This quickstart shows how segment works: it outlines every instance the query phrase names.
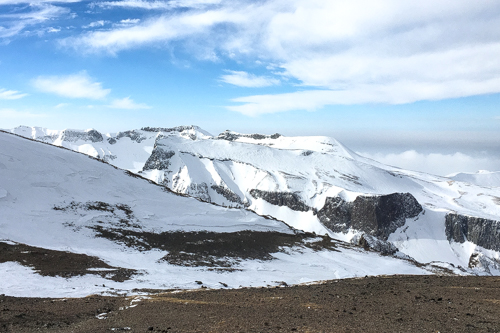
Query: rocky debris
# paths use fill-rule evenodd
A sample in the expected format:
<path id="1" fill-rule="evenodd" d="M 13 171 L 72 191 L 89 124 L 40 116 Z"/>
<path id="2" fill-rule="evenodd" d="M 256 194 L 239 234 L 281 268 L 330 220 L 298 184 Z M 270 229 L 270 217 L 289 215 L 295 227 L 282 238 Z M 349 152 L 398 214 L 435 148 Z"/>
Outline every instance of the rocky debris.
<path id="1" fill-rule="evenodd" d="M 82 298 L 55 299 L 41 298 L 18 298 L 0 295 L 0 332 L 112 332 L 127 326 L 133 332 L 333 332 L 497 332 L 500 325 L 500 317 L 498 277 L 458 276 L 383 276 L 328 281 L 323 283 L 281 287 L 274 283 L 267 288 L 245 288 L 212 290 L 206 289 L 195 291 L 157 292 L 146 297 L 109 297 L 93 296 Z M 106 312 L 107 317 L 104 321 L 95 316 Z M 132 301 L 139 306 L 130 307 Z M 226 275 L 221 274 L 222 282 Z"/>
<path id="2" fill-rule="evenodd" d="M 323 208 L 318 211 L 317 215 L 321 223 L 326 227 L 334 232 L 341 232 L 345 233 L 352 229 L 357 230 L 386 241 L 389 235 L 397 229 L 405 224 L 406 219 L 416 217 L 423 209 L 416 199 L 409 193 L 395 193 L 391 194 L 378 196 L 359 196 L 352 202 L 348 202 L 339 197 L 327 197 Z"/>
<path id="3" fill-rule="evenodd" d="M 61 134 L 61 139 L 64 141 L 71 142 L 75 142 L 79 140 L 86 141 L 90 141 L 94 143 L 103 141 L 103 136 L 97 131 L 93 129 L 85 131 L 64 130 Z"/>
<path id="4" fill-rule="evenodd" d="M 468 267 L 474 270 L 482 273 L 484 272 L 488 274 L 492 274 L 491 270 L 500 270 L 500 262 L 493 258 L 488 257 L 482 253 L 475 252 L 471 254 L 469 260 Z"/>
<path id="5" fill-rule="evenodd" d="M 157 146 L 149 157 L 144 166 L 142 171 L 153 170 L 167 170 L 170 165 L 169 159 L 175 155 L 175 152 L 171 150 L 166 151 L 161 148 Z"/>
<path id="6" fill-rule="evenodd" d="M 106 213 L 100 216 L 99 219 L 106 220 L 109 224 L 122 227 L 130 227 L 139 228 L 141 227 L 130 206 L 123 204 L 110 204 L 99 201 L 90 201 L 85 203 L 72 201 L 68 205 L 62 206 L 54 206 L 53 209 L 57 211 L 70 212 L 74 214 L 80 214 L 80 215 L 86 211 L 98 211 Z M 69 222 L 63 225 L 77 229 L 81 227 Z"/>
<path id="7" fill-rule="evenodd" d="M 301 211 L 305 212 L 311 210 L 311 207 L 308 206 L 303 202 L 298 194 L 290 192 L 268 191 L 264 191 L 256 189 L 251 189 L 249 192 L 251 196 L 257 199 L 261 198 L 271 204 L 278 206 L 285 206 L 295 211 Z"/>
<path id="8" fill-rule="evenodd" d="M 117 156 L 115 155 L 105 155 L 101 157 L 102 161 L 107 162 L 105 163 L 109 163 L 113 160 L 117 159 Z"/>
<path id="9" fill-rule="evenodd" d="M 466 240 L 484 248 L 493 250 L 500 251 L 500 221 L 475 217 L 471 216 L 467 216 L 455 213 L 448 213 L 445 218 L 445 227 L 446 235 L 448 240 L 460 243 L 464 243 Z"/>
<path id="10" fill-rule="evenodd" d="M 136 270 L 114 267 L 109 265 L 96 257 L 64 251 L 59 251 L 40 248 L 18 243 L 14 245 L 3 242 L 0 242 L 0 263 L 11 261 L 17 262 L 22 265 L 34 268 L 37 273 L 43 276 L 58 276 L 67 278 L 89 274 L 94 274 L 113 281 L 122 282 L 129 279 L 132 275 L 136 274 Z"/>
<path id="11" fill-rule="evenodd" d="M 276 139 L 282 136 L 280 135 L 282 134 L 276 133 L 272 135 L 252 134 L 241 134 L 232 132 L 228 130 L 222 133 L 220 133 L 217 137 L 217 139 L 221 140 L 234 141 L 238 139 L 243 137 L 247 138 L 251 138 L 255 140 L 272 139 Z"/>
<path id="12" fill-rule="evenodd" d="M 351 239 L 351 243 L 357 246 L 363 247 L 366 250 L 370 250 L 374 251 L 379 252 L 383 255 L 393 255 L 398 252 L 398 248 L 393 244 L 389 242 L 381 240 L 368 234 L 358 234 Z"/>
<path id="13" fill-rule="evenodd" d="M 178 231 L 157 233 L 116 228 L 106 228 L 100 225 L 88 227 L 95 231 L 97 236 L 111 240 L 142 251 L 156 249 L 169 252 L 158 262 L 167 262 L 178 266 L 229 268 L 237 266 L 240 261 L 246 259 L 269 260 L 273 259 L 272 253 L 284 252 L 296 248 L 308 248 L 316 251 L 325 250 L 336 251 L 337 246 L 348 246 L 325 236 L 320 238 L 314 234 L 302 232 L 291 234 L 276 232 L 253 231 L 247 230 L 237 232 L 219 233 L 206 231 L 188 232 L 182 232 Z"/>

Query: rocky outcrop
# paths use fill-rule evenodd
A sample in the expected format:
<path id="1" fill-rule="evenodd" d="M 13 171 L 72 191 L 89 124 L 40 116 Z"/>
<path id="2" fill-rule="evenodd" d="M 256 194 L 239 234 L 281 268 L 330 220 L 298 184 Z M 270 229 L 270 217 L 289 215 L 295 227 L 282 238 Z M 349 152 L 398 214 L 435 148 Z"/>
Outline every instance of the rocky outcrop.
<path id="1" fill-rule="evenodd" d="M 101 134 L 97 131 L 93 129 L 85 131 L 64 130 L 62 133 L 61 139 L 64 141 L 71 142 L 75 142 L 79 140 L 86 141 L 90 141 L 94 143 L 103 141 L 103 138 Z"/>
<path id="2" fill-rule="evenodd" d="M 393 244 L 387 241 L 381 240 L 373 236 L 366 234 L 360 234 L 353 237 L 350 242 L 355 245 L 362 247 L 366 250 L 370 250 L 374 251 L 379 252 L 383 255 L 392 255 L 398 252 L 398 248 Z"/>
<path id="3" fill-rule="evenodd" d="M 482 253 L 475 252 L 471 254 L 469 260 L 468 267 L 475 271 L 484 272 L 489 274 L 497 275 L 500 268 L 500 262 L 496 259 L 488 257 Z M 494 271 L 498 271 L 495 273 Z"/>
<path id="4" fill-rule="evenodd" d="M 282 192 L 264 191 L 256 189 L 251 189 L 249 192 L 251 196 L 257 199 L 261 198 L 271 204 L 278 206 L 285 206 L 295 211 L 308 211 L 312 208 L 305 204 L 297 194 L 290 192 Z"/>
<path id="5" fill-rule="evenodd" d="M 348 232 L 351 228 L 376 237 L 385 241 L 396 229 L 404 225 L 407 218 L 416 217 L 423 209 L 416 199 L 409 193 L 393 193 L 393 194 L 377 196 L 359 196 L 352 202 L 348 202 L 339 197 L 328 197 L 323 208 L 317 212 L 317 216 L 323 225 L 334 232 Z"/>
<path id="6" fill-rule="evenodd" d="M 181 132 L 185 130 L 194 130 L 199 129 L 199 127 L 192 125 L 190 126 L 180 126 L 171 128 L 155 127 L 144 127 L 140 129 L 147 132 Z"/>
<path id="7" fill-rule="evenodd" d="M 159 147 L 156 147 L 146 162 L 143 168 L 143 171 L 154 170 L 154 169 L 161 170 L 167 170 L 170 165 L 170 158 L 175 155 L 175 152 L 170 150 L 166 151 Z"/>
<path id="8" fill-rule="evenodd" d="M 242 134 L 234 133 L 230 131 L 226 131 L 224 132 L 219 134 L 217 138 L 218 139 L 230 141 L 234 141 L 241 137 L 250 138 L 255 139 L 253 140 L 271 139 L 275 139 L 279 138 L 282 134 L 276 133 L 272 135 L 252 134 Z"/>
<path id="9" fill-rule="evenodd" d="M 462 215 L 455 213 L 448 213 L 445 218 L 445 228 L 447 239 L 450 241 L 454 241 L 460 243 L 464 243 L 465 241 L 469 241 L 478 245 L 484 248 L 493 250 L 500 251 L 500 221 L 469 216 Z"/>
<path id="10" fill-rule="evenodd" d="M 185 194 L 186 194 L 193 197 L 198 198 L 202 200 L 207 202 L 211 202 L 211 198 L 209 194 L 208 187 L 208 185 L 204 182 L 200 183 L 191 183 L 187 189 L 185 190 Z"/>
<path id="11" fill-rule="evenodd" d="M 241 206 L 247 206 L 248 204 L 243 202 L 241 198 L 235 193 L 228 188 L 229 187 L 218 185 L 211 185 L 211 187 L 214 191 L 220 195 L 221 195 L 229 201 L 233 203 L 235 203 Z"/>
<path id="12" fill-rule="evenodd" d="M 117 140 L 118 140 L 125 137 L 129 138 L 133 141 L 140 143 L 147 138 L 141 134 L 143 133 L 138 132 L 134 130 L 128 130 L 130 131 L 126 131 L 117 133 L 116 137 L 108 139 L 109 144 L 115 144 Z"/>

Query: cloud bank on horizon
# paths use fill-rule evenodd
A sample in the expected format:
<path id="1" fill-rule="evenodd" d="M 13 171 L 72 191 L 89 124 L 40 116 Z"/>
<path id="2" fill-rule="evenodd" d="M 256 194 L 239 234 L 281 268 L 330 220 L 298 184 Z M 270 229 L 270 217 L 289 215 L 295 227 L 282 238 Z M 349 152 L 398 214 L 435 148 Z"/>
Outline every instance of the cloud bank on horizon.
<path id="1" fill-rule="evenodd" d="M 188 113 L 181 110 L 173 118 L 192 123 L 193 114 L 207 114 L 206 109 L 224 119 L 271 117 L 281 114 L 323 110 L 352 112 L 344 107 L 383 105 L 409 105 L 427 101 L 436 102 L 465 98 L 477 98 L 477 120 L 461 119 L 460 130 L 493 131 L 500 125 L 497 99 L 485 101 L 482 96 L 500 96 L 500 2 L 493 0 L 474 2 L 463 0 L 424 0 L 417 2 L 378 0 L 327 1 L 323 0 L 153 0 L 89 1 L 71 0 L 0 0 L 0 46 L 4 51 L 0 55 L 0 109 L 11 120 L 18 114 L 20 120 L 57 117 L 63 110 L 77 112 L 99 111 L 101 116 L 117 110 L 156 115 L 168 107 L 180 108 L 184 100 L 195 111 Z M 420 119 L 431 118 L 443 108 L 443 104 L 428 104 L 438 112 L 422 108 Z M 9 65 L 20 55 L 27 59 L 16 68 Z M 453 122 L 449 112 L 447 120 L 439 119 L 442 129 Z M 377 126 L 377 122 L 360 119 L 364 127 Z M 390 114 L 383 122 L 391 123 L 394 117 Z M 481 107 L 488 103 L 489 112 L 482 112 Z M 33 50 L 36 54 L 27 56 L 27 50 Z M 253 122 L 239 119 L 235 123 Z M 357 121 L 359 114 L 348 120 Z M 317 123 L 327 122 L 318 118 Z M 410 119 L 406 123 L 418 123 Z"/>

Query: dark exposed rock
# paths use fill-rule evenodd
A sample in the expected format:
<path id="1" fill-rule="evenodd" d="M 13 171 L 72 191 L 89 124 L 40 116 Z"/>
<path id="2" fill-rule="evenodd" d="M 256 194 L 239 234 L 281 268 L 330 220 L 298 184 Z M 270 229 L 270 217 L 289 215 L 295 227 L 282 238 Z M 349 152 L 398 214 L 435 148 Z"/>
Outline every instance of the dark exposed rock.
<path id="1" fill-rule="evenodd" d="M 169 252 L 157 262 L 167 262 L 174 265 L 193 267 L 228 267 L 236 266 L 243 260 L 247 259 L 270 260 L 274 259 L 273 253 L 285 252 L 292 249 L 308 248 L 317 251 L 327 250 L 332 251 L 338 251 L 337 247 L 342 244 L 328 237 L 317 237 L 314 233 L 298 232 L 290 234 L 273 231 L 256 231 L 246 230 L 235 232 L 219 233 L 207 231 L 193 231 L 189 232 L 179 231 L 157 233 L 114 228 L 106 228 L 101 225 L 89 227 L 95 232 L 96 236 L 108 239 L 142 251 L 156 249 Z"/>
<path id="2" fill-rule="evenodd" d="M 126 137 L 130 138 L 131 140 L 136 142 L 139 143 L 146 139 L 140 132 L 137 132 L 133 130 L 128 130 L 130 131 L 119 132 L 114 139 L 115 139 L 115 141 L 114 143 L 110 143 L 112 142 L 108 140 L 109 143 L 112 144 L 116 143 L 116 140 Z"/>
<path id="3" fill-rule="evenodd" d="M 366 250 L 370 250 L 374 251 L 379 252 L 384 255 L 391 255 L 395 254 L 398 250 L 396 246 L 389 242 L 381 240 L 377 238 L 367 234 L 363 234 L 355 236 L 351 239 L 351 243 L 355 245 L 363 247 Z"/>
<path id="4" fill-rule="evenodd" d="M 238 140 L 237 139 L 242 137 L 251 138 L 256 140 L 269 139 L 267 138 L 275 139 L 279 138 L 282 134 L 276 133 L 272 135 L 252 134 L 243 134 L 233 133 L 229 131 L 225 131 L 225 132 L 219 134 L 217 138 L 218 139 L 230 141 Z"/>
<path id="5" fill-rule="evenodd" d="M 460 243 L 467 241 L 469 241 L 485 248 L 497 251 L 500 251 L 500 221 L 462 215 L 455 213 L 448 213 L 445 218 L 445 229 L 448 240 Z"/>
<path id="6" fill-rule="evenodd" d="M 156 147 L 146 162 L 143 168 L 143 171 L 152 170 L 156 169 L 159 170 L 167 170 L 170 165 L 170 158 L 175 155 L 175 152 L 170 150 L 166 151 L 159 147 Z"/>
<path id="7" fill-rule="evenodd" d="M 140 129 L 147 132 L 181 132 L 185 130 L 199 129 L 198 128 L 197 126 L 192 125 L 190 126 L 180 126 L 171 128 L 155 127 L 144 127 Z"/>
<path id="8" fill-rule="evenodd" d="M 210 187 L 217 193 L 221 195 L 229 201 L 244 206 L 244 204 L 241 198 L 235 193 L 225 186 L 213 185 Z"/>
<path id="9" fill-rule="evenodd" d="M 491 269 L 498 270 L 500 269 L 500 262 L 497 260 L 493 258 L 488 257 L 482 253 L 475 252 L 473 253 L 472 253 L 469 259 L 468 267 L 474 270 L 487 273 L 492 275 Z"/>
<path id="10" fill-rule="evenodd" d="M 41 248 L 19 243 L 11 244 L 0 241 L 0 263 L 12 261 L 17 262 L 22 265 L 34 268 L 35 272 L 43 276 L 58 276 L 66 278 L 91 274 L 100 276 L 104 278 L 119 282 L 129 280 L 131 276 L 138 272 L 135 270 L 111 266 L 96 257 L 65 251 L 60 251 Z"/>
<path id="11" fill-rule="evenodd" d="M 112 145 L 116 143 L 117 142 L 116 139 L 112 138 L 108 138 L 108 143 Z"/>
<path id="12" fill-rule="evenodd" d="M 187 189 L 186 190 L 186 194 L 202 200 L 207 202 L 211 202 L 211 198 L 208 191 L 208 185 L 204 182 L 200 183 L 191 183 Z"/>
<path id="13" fill-rule="evenodd" d="M 279 206 L 285 206 L 295 211 L 301 211 L 305 212 L 310 210 L 312 207 L 307 206 L 296 193 L 288 192 L 282 192 L 264 191 L 256 189 L 252 189 L 248 192 L 256 199 L 261 198 L 271 204 Z"/>
<path id="14" fill-rule="evenodd" d="M 88 141 L 90 141 L 94 143 L 103 141 L 103 138 L 101 134 L 97 131 L 93 129 L 90 130 L 81 132 L 83 131 L 64 130 L 62 133 L 62 140 L 64 141 L 71 142 L 75 142 L 79 140 Z"/>
<path id="15" fill-rule="evenodd" d="M 325 205 L 317 214 L 319 219 L 325 227 L 335 232 L 346 232 L 350 229 L 358 230 L 383 240 L 387 240 L 388 236 L 398 228 L 404 225 L 406 218 L 411 218 L 416 216 L 422 211 L 422 207 L 410 193 L 393 193 L 393 194 L 378 196 L 359 196 L 352 202 L 348 202 L 339 197 L 330 197 L 326 198 Z"/>

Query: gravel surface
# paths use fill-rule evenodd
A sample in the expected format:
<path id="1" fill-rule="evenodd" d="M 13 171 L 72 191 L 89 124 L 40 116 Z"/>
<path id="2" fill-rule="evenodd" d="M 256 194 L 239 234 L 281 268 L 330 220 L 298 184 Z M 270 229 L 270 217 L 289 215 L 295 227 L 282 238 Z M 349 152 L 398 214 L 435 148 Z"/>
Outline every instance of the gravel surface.
<path id="1" fill-rule="evenodd" d="M 414 276 L 390 276 L 386 277 L 370 277 L 329 281 L 321 284 L 288 287 L 206 290 L 201 283 L 199 290 L 156 293 L 147 296 L 115 297 L 89 296 L 85 298 L 61 299 L 19 298 L 0 295 L 0 332 L 210 332 L 500 332 L 500 277 Z"/>

